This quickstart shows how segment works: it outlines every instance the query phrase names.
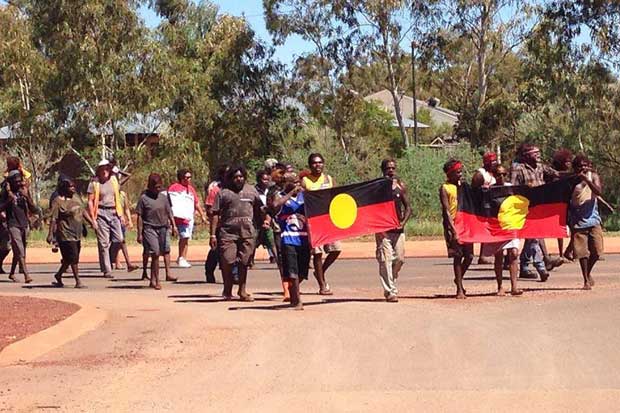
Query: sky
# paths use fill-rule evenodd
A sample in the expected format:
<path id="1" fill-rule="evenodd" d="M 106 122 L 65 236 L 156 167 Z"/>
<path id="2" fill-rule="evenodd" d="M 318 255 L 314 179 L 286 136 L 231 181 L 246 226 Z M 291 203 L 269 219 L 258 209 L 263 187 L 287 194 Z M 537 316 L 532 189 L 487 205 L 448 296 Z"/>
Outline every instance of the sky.
<path id="1" fill-rule="evenodd" d="M 263 9 L 262 0 L 211 0 L 212 3 L 216 4 L 219 8 L 220 13 L 224 13 L 236 16 L 244 16 L 259 38 L 269 44 L 272 44 L 271 37 L 266 29 Z M 294 62 L 297 57 L 312 50 L 311 45 L 298 36 L 292 36 L 287 39 L 286 44 L 276 47 L 275 57 L 283 63 L 289 65 Z M 140 11 L 147 24 L 152 27 L 158 25 L 159 19 L 155 13 L 144 6 Z"/>

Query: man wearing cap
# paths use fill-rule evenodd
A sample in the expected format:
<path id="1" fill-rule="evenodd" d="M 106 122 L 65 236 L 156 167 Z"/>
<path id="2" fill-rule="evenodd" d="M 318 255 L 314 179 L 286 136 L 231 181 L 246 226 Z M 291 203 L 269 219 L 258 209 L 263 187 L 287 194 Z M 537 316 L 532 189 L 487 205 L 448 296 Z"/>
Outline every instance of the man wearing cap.
<path id="1" fill-rule="evenodd" d="M 98 165 L 96 171 L 96 177 L 91 182 L 88 187 L 88 207 L 90 215 L 95 224 L 95 229 L 97 237 L 99 260 L 100 268 L 105 278 L 113 278 L 112 273 L 112 268 L 110 256 L 110 247 L 112 243 L 122 243 L 124 239 L 121 226 L 124 220 L 124 212 L 122 207 L 120 191 L 120 185 L 116 177 L 112 176 L 110 162 L 107 160 L 102 160 Z"/>
<path id="2" fill-rule="evenodd" d="M 511 181 L 513 185 L 526 185 L 532 187 L 543 185 L 545 182 L 545 176 L 550 177 L 559 175 L 556 171 L 541 162 L 540 151 L 538 147 L 527 143 L 522 143 L 517 150 L 517 160 L 512 164 L 511 171 Z M 520 257 L 520 278 L 537 278 L 536 274 L 529 270 L 529 262 L 532 261 L 541 281 L 545 282 L 549 276 L 548 269 L 551 269 L 564 263 L 560 258 L 552 261 L 547 257 L 544 239 L 526 239 Z"/>

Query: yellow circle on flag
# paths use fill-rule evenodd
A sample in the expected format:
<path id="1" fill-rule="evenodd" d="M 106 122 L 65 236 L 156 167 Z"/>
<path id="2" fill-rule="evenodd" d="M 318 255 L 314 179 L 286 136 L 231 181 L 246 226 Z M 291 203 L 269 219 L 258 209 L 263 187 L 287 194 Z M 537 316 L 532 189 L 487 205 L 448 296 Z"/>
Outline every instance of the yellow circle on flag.
<path id="1" fill-rule="evenodd" d="M 341 193 L 334 197 L 331 202 L 329 208 L 329 215 L 332 222 L 338 229 L 346 229 L 352 226 L 357 217 L 357 205 L 355 199 L 347 193 Z"/>
<path id="2" fill-rule="evenodd" d="M 518 230 L 523 228 L 529 208 L 529 201 L 526 197 L 519 195 L 511 195 L 504 200 L 500 206 L 498 217 L 501 228 L 505 230 Z"/>

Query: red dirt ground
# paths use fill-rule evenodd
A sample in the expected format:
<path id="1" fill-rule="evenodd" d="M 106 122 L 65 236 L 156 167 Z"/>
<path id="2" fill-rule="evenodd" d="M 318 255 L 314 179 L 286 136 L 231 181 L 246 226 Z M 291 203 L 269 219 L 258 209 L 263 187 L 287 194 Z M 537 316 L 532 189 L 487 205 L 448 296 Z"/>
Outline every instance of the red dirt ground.
<path id="1" fill-rule="evenodd" d="M 73 314 L 80 308 L 78 305 L 54 300 L 34 298 L 30 297 L 0 296 L 0 351 L 10 344 L 42 330 L 49 328 Z"/>

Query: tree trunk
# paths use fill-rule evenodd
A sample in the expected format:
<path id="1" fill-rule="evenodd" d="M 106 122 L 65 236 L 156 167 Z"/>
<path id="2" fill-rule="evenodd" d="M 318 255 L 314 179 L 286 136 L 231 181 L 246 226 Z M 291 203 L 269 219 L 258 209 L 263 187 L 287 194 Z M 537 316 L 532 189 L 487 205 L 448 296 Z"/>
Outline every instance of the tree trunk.
<path id="1" fill-rule="evenodd" d="M 385 57 L 385 61 L 388 73 L 389 81 L 389 88 L 393 101 L 395 114 L 403 143 L 405 148 L 409 146 L 409 142 L 406 130 L 403 121 L 400 102 L 400 98 L 398 95 L 398 86 L 396 81 L 392 59 L 392 51 L 389 42 L 389 35 L 386 28 L 381 27 L 381 34 L 383 42 L 383 54 Z M 418 125 L 414 125 L 415 128 Z"/>

